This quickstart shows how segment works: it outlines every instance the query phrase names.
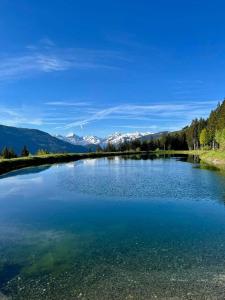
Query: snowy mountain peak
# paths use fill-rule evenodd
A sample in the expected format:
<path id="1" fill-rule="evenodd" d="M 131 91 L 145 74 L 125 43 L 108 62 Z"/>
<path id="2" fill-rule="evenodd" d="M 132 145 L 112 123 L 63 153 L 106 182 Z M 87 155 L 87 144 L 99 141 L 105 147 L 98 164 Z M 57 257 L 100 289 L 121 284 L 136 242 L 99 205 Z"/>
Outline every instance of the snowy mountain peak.
<path id="1" fill-rule="evenodd" d="M 77 135 L 74 133 L 70 133 L 65 136 L 60 135 L 56 135 L 57 138 L 68 142 L 75 145 L 80 145 L 84 146 L 91 145 L 97 145 L 101 144 L 102 141 L 103 140 L 98 137 L 94 136 L 87 136 L 81 137 Z"/>
<path id="2" fill-rule="evenodd" d="M 75 138 L 79 137 L 79 136 L 72 132 L 70 134 L 69 132 L 66 136 L 66 138 Z"/>
<path id="3" fill-rule="evenodd" d="M 129 133 L 121 133 L 117 132 L 113 134 L 109 136 L 108 135 L 107 142 L 110 143 L 111 143 L 115 145 L 118 144 L 126 142 L 129 142 L 140 138 L 144 136 L 152 134 L 153 133 L 147 132 L 143 133 L 139 132 Z"/>
<path id="4" fill-rule="evenodd" d="M 68 142 L 75 145 L 80 145 L 84 146 L 91 145 L 99 145 L 104 147 L 105 146 L 109 143 L 110 143 L 114 145 L 118 145 L 125 142 L 130 142 L 148 135 L 149 135 L 153 134 L 149 132 L 145 132 L 143 133 L 141 132 L 127 133 L 116 132 L 112 134 L 105 138 L 100 138 L 96 136 L 87 136 L 81 137 L 77 135 L 74 133 L 70 133 L 65 136 L 60 135 L 56 136 L 58 138 Z"/>
<path id="5" fill-rule="evenodd" d="M 102 141 L 102 139 L 96 136 L 84 136 L 83 139 L 85 141 L 89 144 L 92 144 L 97 145 L 101 143 Z"/>

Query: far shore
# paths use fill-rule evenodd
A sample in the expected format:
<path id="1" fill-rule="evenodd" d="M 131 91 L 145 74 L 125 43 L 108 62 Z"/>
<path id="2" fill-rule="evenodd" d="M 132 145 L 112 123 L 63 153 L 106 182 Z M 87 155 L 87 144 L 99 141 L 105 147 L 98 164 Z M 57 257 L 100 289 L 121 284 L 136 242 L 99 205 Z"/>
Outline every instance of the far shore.
<path id="1" fill-rule="evenodd" d="M 16 170 L 24 168 L 29 167 L 59 163 L 63 163 L 80 160 L 80 159 L 93 158 L 109 157 L 127 155 L 142 155 L 146 154 L 159 155 L 173 155 L 177 154 L 194 155 L 198 155 L 202 162 L 203 162 L 221 169 L 225 169 L 225 151 L 213 150 L 160 150 L 158 151 L 151 151 L 147 152 L 143 151 L 138 151 L 116 152 L 103 152 L 81 153 L 67 153 L 49 154 L 37 156 L 33 156 L 23 157 L 8 159 L 0 159 L 0 175 Z"/>

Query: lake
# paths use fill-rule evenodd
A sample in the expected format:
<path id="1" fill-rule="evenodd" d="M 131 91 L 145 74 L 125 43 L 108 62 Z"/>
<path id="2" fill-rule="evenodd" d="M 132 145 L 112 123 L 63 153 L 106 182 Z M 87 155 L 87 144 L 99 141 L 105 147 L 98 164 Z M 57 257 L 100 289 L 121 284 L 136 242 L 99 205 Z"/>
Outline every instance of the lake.
<path id="1" fill-rule="evenodd" d="M 225 293 L 225 178 L 221 172 L 200 167 L 198 161 L 188 157 L 125 156 L 121 157 L 82 160 L 71 163 L 31 168 L 16 171 L 0 177 L 0 299 L 69 299 L 88 299 L 92 300 L 125 299 L 225 299 Z"/>

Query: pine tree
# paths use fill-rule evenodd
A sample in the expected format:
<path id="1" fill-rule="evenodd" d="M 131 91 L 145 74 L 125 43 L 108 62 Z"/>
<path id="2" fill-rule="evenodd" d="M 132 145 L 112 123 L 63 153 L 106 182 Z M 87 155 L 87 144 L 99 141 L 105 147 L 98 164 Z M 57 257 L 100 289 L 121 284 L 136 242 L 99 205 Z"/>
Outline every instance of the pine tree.
<path id="1" fill-rule="evenodd" d="M 24 157 L 30 156 L 29 155 L 29 151 L 26 146 L 24 146 L 21 152 L 21 156 Z"/>
<path id="2" fill-rule="evenodd" d="M 1 153 L 1 156 L 5 159 L 9 159 L 10 158 L 10 154 L 8 148 L 6 147 L 4 147 Z"/>
<path id="3" fill-rule="evenodd" d="M 4 147 L 2 151 L 1 156 L 5 159 L 7 159 L 16 158 L 17 156 L 13 149 L 11 148 Z"/>

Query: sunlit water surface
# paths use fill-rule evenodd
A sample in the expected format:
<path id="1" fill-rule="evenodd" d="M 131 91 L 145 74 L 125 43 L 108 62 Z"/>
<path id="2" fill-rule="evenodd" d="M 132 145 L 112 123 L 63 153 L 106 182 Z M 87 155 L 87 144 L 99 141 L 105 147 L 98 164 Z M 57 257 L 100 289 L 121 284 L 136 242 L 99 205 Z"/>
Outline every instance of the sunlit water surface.
<path id="1" fill-rule="evenodd" d="M 0 177 L 0 299 L 60 299 L 88 299 L 92 300 L 127 299 L 225 299 L 225 177 L 219 172 L 200 168 L 195 164 L 179 158 L 116 157 L 114 158 L 88 159 L 66 164 L 25 169 Z"/>

